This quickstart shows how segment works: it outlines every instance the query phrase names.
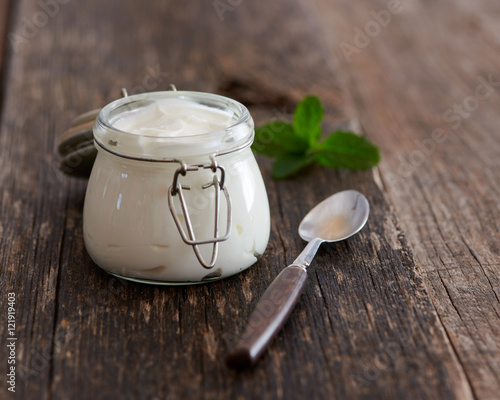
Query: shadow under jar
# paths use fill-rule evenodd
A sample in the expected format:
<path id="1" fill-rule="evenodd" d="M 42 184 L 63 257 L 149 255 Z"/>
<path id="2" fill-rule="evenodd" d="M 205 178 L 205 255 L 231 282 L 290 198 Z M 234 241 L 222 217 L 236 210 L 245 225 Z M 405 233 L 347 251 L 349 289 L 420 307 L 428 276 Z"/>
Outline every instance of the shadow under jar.
<path id="1" fill-rule="evenodd" d="M 268 243 L 270 228 L 270 215 L 267 195 L 261 174 L 250 147 L 254 136 L 254 124 L 248 110 L 241 104 L 229 98 L 207 93 L 180 91 L 146 93 L 122 98 L 105 106 L 98 115 L 94 128 L 94 138 L 98 153 L 90 178 L 85 199 L 83 228 L 86 249 L 95 263 L 110 273 L 126 279 L 155 284 L 192 284 L 228 277 L 250 267 L 264 251 Z"/>

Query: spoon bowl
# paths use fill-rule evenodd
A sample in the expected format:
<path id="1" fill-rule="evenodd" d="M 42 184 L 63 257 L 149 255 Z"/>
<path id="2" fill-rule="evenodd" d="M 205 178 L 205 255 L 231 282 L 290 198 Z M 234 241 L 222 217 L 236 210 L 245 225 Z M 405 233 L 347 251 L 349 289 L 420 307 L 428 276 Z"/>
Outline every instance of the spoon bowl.
<path id="1" fill-rule="evenodd" d="M 369 214 L 369 205 L 368 201 L 364 195 L 354 190 L 347 190 L 335 194 L 329 197 L 318 204 L 305 216 L 299 226 L 299 234 L 303 240 L 310 241 L 315 238 L 319 238 L 326 242 L 334 242 L 344 240 L 360 231 L 367 221 Z"/>

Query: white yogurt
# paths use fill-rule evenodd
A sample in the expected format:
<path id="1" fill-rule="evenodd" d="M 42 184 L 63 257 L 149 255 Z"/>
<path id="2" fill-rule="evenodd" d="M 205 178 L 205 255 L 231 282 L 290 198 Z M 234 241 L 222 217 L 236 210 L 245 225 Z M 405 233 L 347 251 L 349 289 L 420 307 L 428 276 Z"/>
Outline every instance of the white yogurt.
<path id="1" fill-rule="evenodd" d="M 146 136 L 177 137 L 199 135 L 222 130 L 232 125 L 234 114 L 227 110 L 219 110 L 185 100 L 174 98 L 160 99 L 145 107 L 132 113 L 128 113 L 114 123 L 115 127 L 123 131 Z"/>
<path id="2" fill-rule="evenodd" d="M 159 283 L 190 283 L 230 276 L 251 266 L 264 251 L 269 238 L 270 222 L 268 199 L 258 165 L 249 147 L 253 134 L 253 122 L 239 103 L 219 96 L 189 92 L 161 92 L 134 96 L 118 100 L 119 104 L 133 101 L 125 111 L 113 111 L 113 103 L 103 109 L 94 130 L 99 152 L 89 181 L 84 208 L 84 238 L 87 251 L 95 262 L 107 271 L 124 277 Z M 168 196 L 173 177 L 180 164 L 168 162 L 140 161 L 131 157 L 155 159 L 151 154 L 152 149 L 161 153 L 155 155 L 156 159 L 169 160 L 177 158 L 176 150 L 182 153 L 182 161 L 190 165 L 210 163 L 208 148 L 217 150 L 215 160 L 226 169 L 225 184 L 231 198 L 232 210 L 231 234 L 228 240 L 219 243 L 219 250 L 215 265 L 210 269 L 203 268 L 191 247 L 182 240 L 168 206 Z M 214 174 L 210 169 L 200 169 L 179 177 L 179 182 L 192 188 L 183 192 L 197 240 L 213 239 L 215 211 L 214 187 L 202 189 L 203 185 L 212 182 Z M 226 232 L 227 203 L 221 192 L 219 236 Z M 204 104 L 222 99 L 229 104 L 228 110 L 197 104 L 201 96 Z M 212 253 L 212 243 L 199 246 L 204 260 L 209 261 Z M 133 107 L 134 98 L 151 98 L 145 107 Z M 174 202 L 179 219 L 184 222 L 178 194 Z M 176 98 L 184 94 L 189 98 Z"/>

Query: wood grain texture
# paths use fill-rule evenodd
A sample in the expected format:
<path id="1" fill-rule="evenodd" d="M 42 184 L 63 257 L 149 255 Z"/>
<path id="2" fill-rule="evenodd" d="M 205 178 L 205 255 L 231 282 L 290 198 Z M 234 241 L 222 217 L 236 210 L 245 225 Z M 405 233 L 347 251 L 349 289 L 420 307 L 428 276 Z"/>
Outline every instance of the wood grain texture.
<path id="1" fill-rule="evenodd" d="M 350 63 L 340 47 L 342 42 L 353 44 L 356 26 L 364 30 L 377 13 L 387 12 L 387 2 L 362 2 L 355 8 L 348 2 L 329 3 L 318 0 L 315 13 L 322 22 L 324 37 L 334 38 L 328 45 L 345 63 L 349 70 L 347 86 L 352 94 L 354 106 L 362 117 L 361 123 L 368 135 L 381 145 L 384 157 L 380 168 L 381 180 L 405 231 L 434 305 L 475 396 L 479 398 L 497 398 L 500 390 L 500 285 L 499 281 L 500 229 L 500 132 L 498 128 L 498 110 L 500 106 L 500 33 L 497 22 L 500 11 L 500 4 L 493 2 L 441 2 L 437 3 L 401 2 L 400 12 L 391 15 L 390 21 L 368 45 L 350 57 Z"/>
<path id="2" fill-rule="evenodd" d="M 146 5 L 132 1 L 110 2 L 89 1 L 65 3 L 10 59 L 0 132 L 0 282 L 4 319 L 4 292 L 17 293 L 17 389 L 13 399 L 232 399 L 373 398 L 388 399 L 441 398 L 452 399 L 495 398 L 498 387 L 498 239 L 499 221 L 498 163 L 497 96 L 495 92 L 458 128 L 452 132 L 442 116 L 446 109 L 475 91 L 477 74 L 487 77 L 499 69 L 497 28 L 493 20 L 497 5 L 483 0 L 488 9 L 467 2 L 411 3 L 347 65 L 338 46 L 342 40 L 352 41 L 353 27 L 365 25 L 371 13 L 387 6 L 385 2 L 334 2 L 276 1 L 258 5 L 247 0 L 219 14 L 213 2 L 151 1 Z M 313 166 L 289 181 L 272 181 L 269 160 L 259 158 L 272 209 L 272 234 L 267 251 L 255 266 L 232 278 L 202 286 L 182 287 L 153 287 L 117 280 L 95 267 L 85 252 L 82 236 L 82 210 L 86 181 L 63 177 L 56 169 L 55 138 L 67 129 L 72 117 L 115 99 L 124 85 L 134 92 L 166 89 L 172 81 L 178 88 L 225 93 L 249 105 L 258 124 L 272 117 L 287 117 L 301 96 L 316 92 L 327 105 L 325 128 L 344 127 L 362 130 L 383 149 L 384 161 L 375 173 L 335 171 Z M 292 262 L 305 245 L 296 232 L 301 218 L 318 202 L 341 189 L 354 189 L 366 194 L 371 206 L 371 218 L 360 234 L 344 242 L 322 246 L 315 259 L 301 300 L 280 335 L 253 370 L 237 373 L 224 367 L 223 359 L 237 339 L 257 301 L 280 270 Z M 448 127 L 449 135 L 409 176 L 397 177 L 402 157 L 409 159 L 421 142 L 438 127 Z M 11 25 L 16 33 L 40 10 L 40 3 L 24 0 L 17 5 Z M 2 344 L 0 358 L 4 372 L 6 349 Z M 6 343 L 6 330 L 1 329 L 0 343 Z M 0 393 L 6 393 L 5 380 L 0 381 Z"/>
<path id="3" fill-rule="evenodd" d="M 1 111 L 3 88 L 3 72 L 5 68 L 6 58 L 7 53 L 8 49 L 8 39 L 9 19 L 11 8 L 11 0 L 1 0 L 0 3 L 0 109 Z"/>

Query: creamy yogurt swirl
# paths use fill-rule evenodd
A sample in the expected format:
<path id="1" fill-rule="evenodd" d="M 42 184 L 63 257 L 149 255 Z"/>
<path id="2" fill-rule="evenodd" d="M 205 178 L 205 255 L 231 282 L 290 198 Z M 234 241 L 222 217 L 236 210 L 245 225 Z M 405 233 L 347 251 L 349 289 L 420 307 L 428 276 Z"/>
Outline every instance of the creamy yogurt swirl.
<path id="1" fill-rule="evenodd" d="M 145 136 L 171 137 L 190 136 L 203 134 L 222 130 L 232 125 L 233 118 L 234 114 L 229 111 L 212 108 L 186 100 L 170 98 L 156 100 L 147 106 L 129 113 L 118 119 L 114 123 L 115 128 L 127 132 Z"/>

